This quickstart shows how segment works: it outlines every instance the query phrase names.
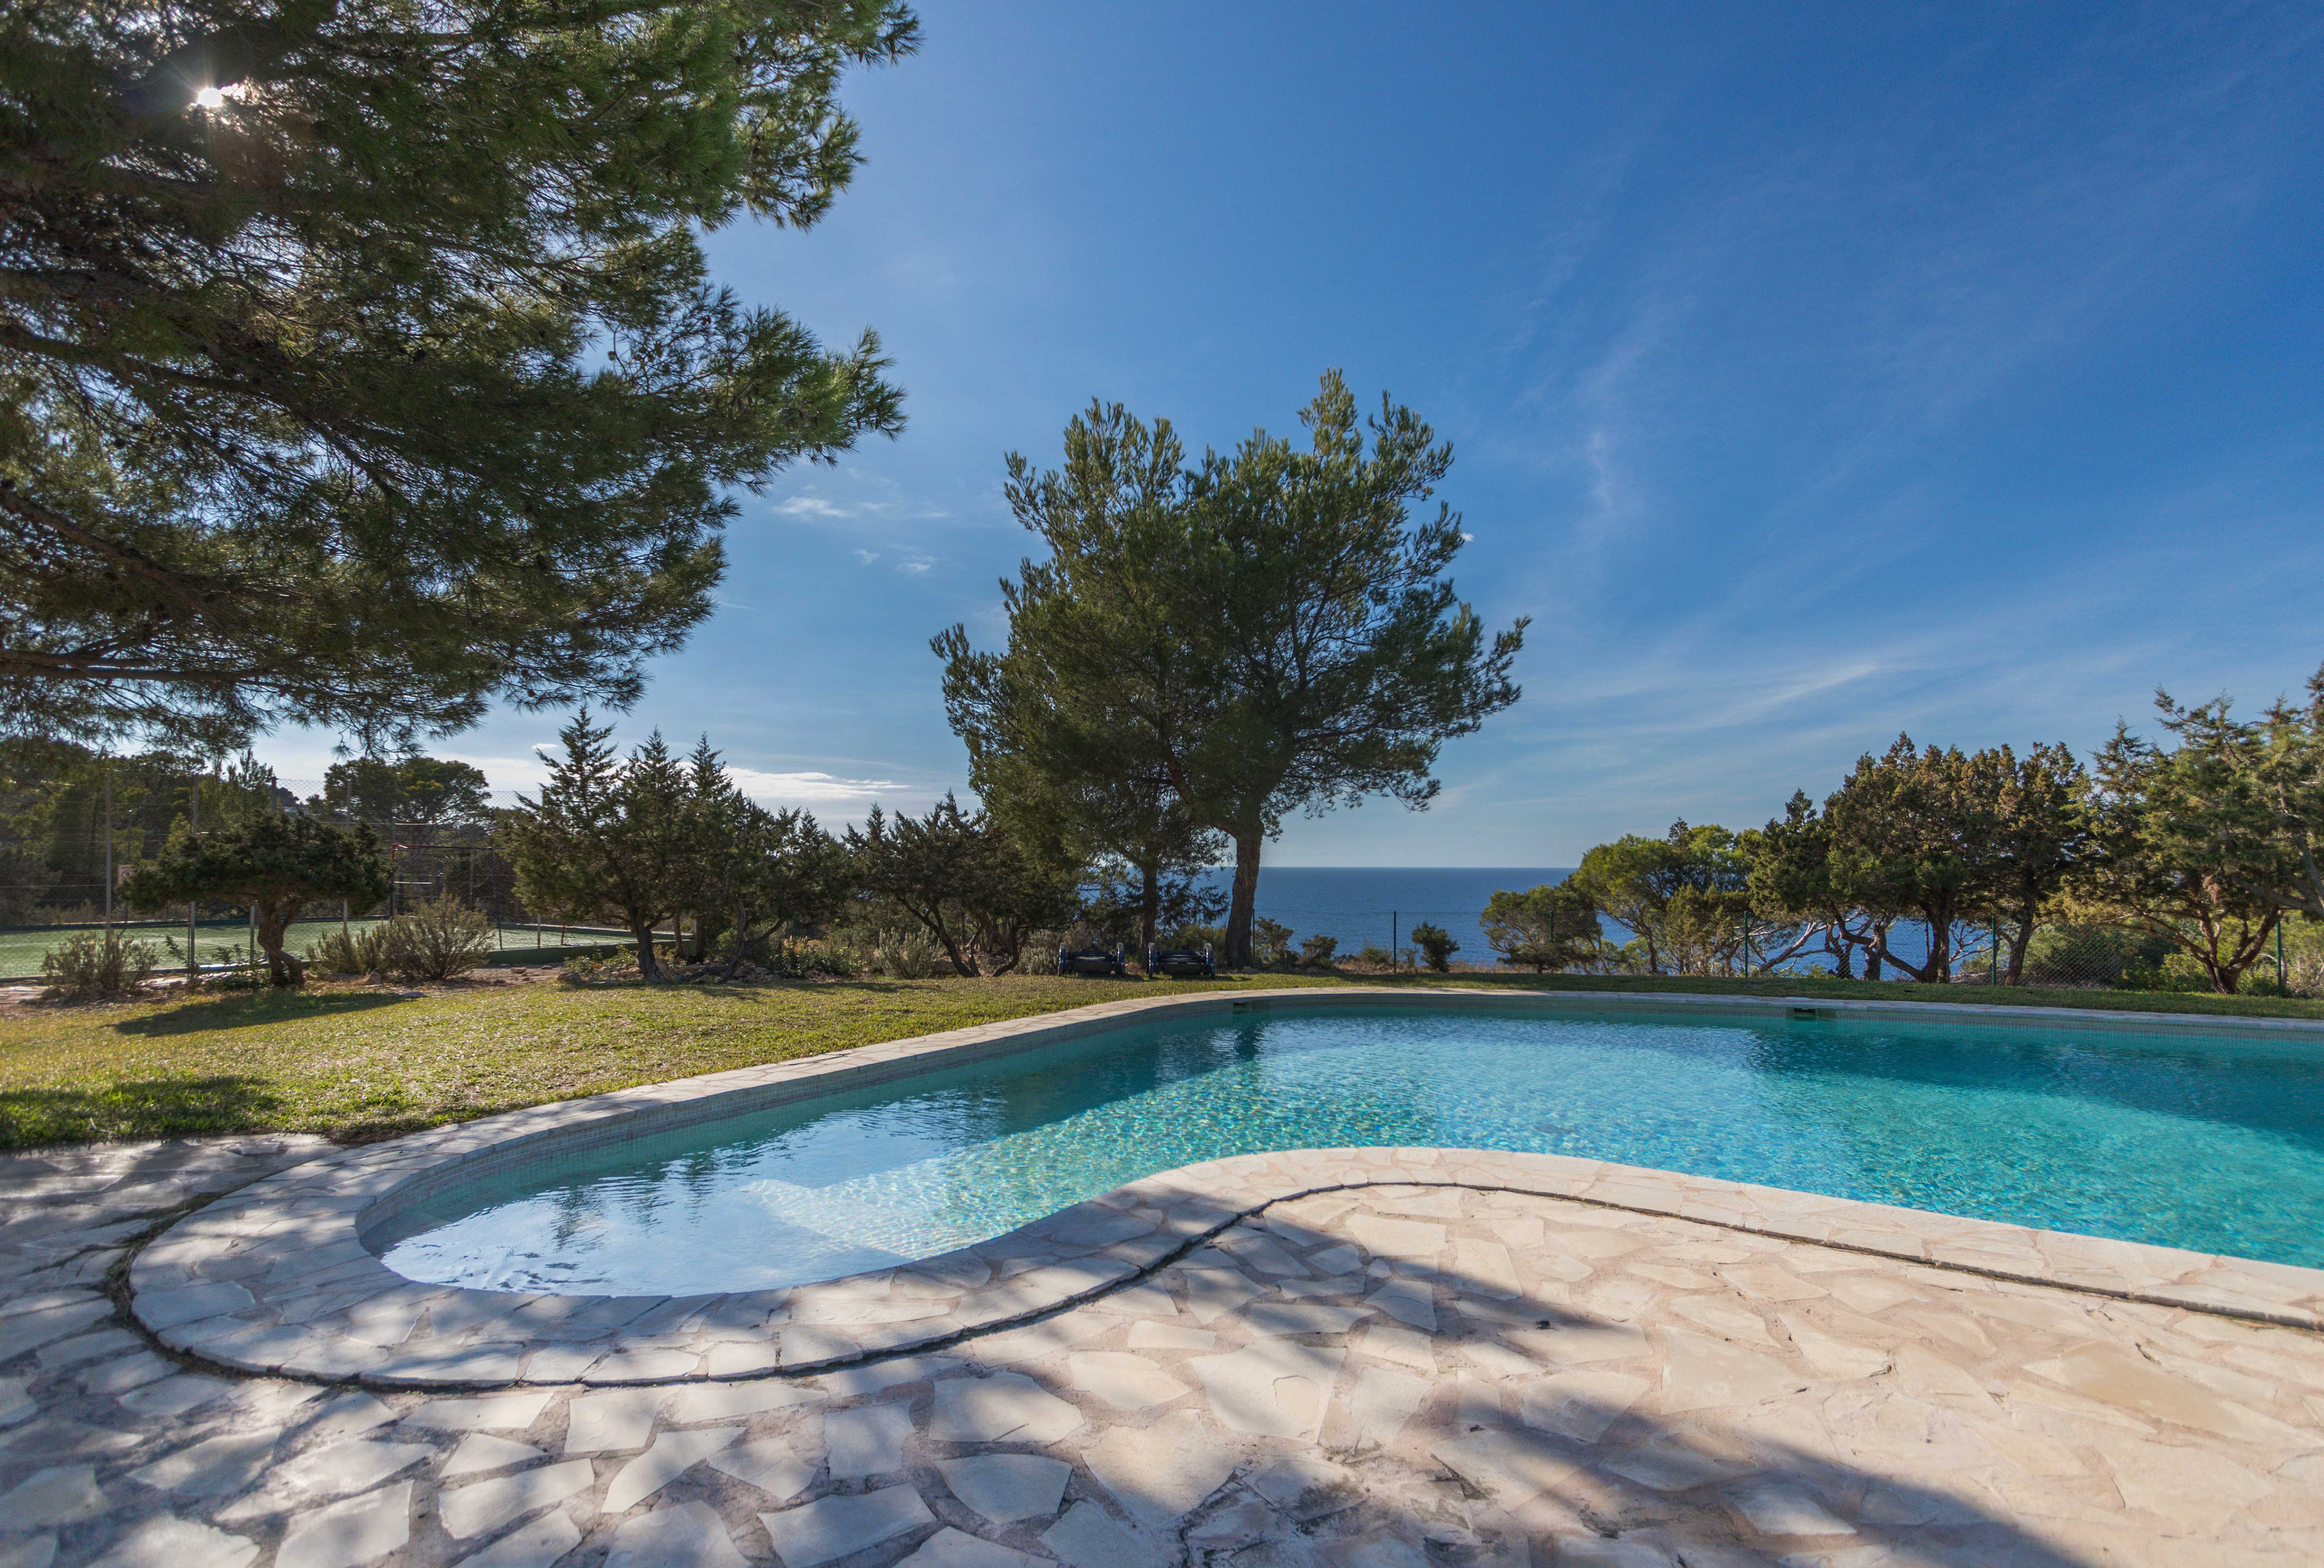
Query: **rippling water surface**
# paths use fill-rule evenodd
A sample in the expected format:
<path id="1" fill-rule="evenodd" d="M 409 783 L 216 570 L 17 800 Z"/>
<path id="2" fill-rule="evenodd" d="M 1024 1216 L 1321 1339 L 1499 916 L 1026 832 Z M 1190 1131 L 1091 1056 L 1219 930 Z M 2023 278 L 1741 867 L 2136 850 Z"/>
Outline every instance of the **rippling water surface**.
<path id="1" fill-rule="evenodd" d="M 1152 1172 L 1225 1155 L 1319 1146 L 1435 1145 L 1570 1154 L 2038 1226 L 2324 1267 L 2324 1052 L 2280 1041 L 2192 1041 L 2138 1034 L 1956 1026 L 1352 1011 L 1154 1026 L 541 1164 L 447 1192 L 373 1238 L 391 1265 L 414 1279 L 506 1290 L 674 1294 L 774 1287 L 891 1265 L 981 1241 Z"/>

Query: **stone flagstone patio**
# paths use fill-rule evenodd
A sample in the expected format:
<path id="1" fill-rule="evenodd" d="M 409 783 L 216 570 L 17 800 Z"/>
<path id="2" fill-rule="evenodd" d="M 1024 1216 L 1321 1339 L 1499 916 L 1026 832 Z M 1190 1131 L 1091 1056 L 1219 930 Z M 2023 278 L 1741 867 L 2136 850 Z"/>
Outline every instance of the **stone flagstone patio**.
<path id="1" fill-rule="evenodd" d="M 543 1382 L 447 1390 L 352 1387 L 235 1373 L 169 1354 L 118 1303 L 125 1250 L 189 1199 L 233 1190 L 323 1151 L 318 1139 L 256 1139 L 23 1155 L 0 1164 L 0 1568 L 177 1568 L 767 1564 L 809 1568 L 1337 1564 L 1341 1568 L 1543 1564 L 2236 1564 L 2324 1562 L 2324 1335 L 2168 1302 L 2124 1299 L 2110 1242 L 1931 1264 L 1747 1227 L 1711 1203 L 1695 1219 L 1495 1187 L 1465 1156 L 1412 1183 L 1384 1168 L 1368 1185 L 1272 1203 L 1160 1265 L 1052 1314 L 812 1371 L 707 1379 L 628 1386 Z M 882 1273 L 846 1283 L 858 1328 L 915 1319 L 914 1282 Z M 2305 1321 L 2310 1294 L 2260 1270 L 2251 1310 Z M 1994 1277 L 2076 1261 L 2093 1267 L 2083 1289 Z M 661 1338 L 692 1346 L 704 1326 L 673 1306 Z M 1897 1212 L 1860 1207 L 1892 1235 Z"/>

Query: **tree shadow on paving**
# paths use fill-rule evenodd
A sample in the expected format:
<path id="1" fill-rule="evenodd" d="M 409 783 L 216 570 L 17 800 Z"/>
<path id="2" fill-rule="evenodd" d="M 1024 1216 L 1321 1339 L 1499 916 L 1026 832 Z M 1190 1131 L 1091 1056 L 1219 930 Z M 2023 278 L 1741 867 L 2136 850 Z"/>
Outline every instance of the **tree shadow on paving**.
<path id="1" fill-rule="evenodd" d="M 0 1091 L 0 1147 L 14 1148 L 100 1139 L 136 1139 L 255 1130 L 268 1124 L 283 1104 L 268 1079 L 244 1075 L 217 1076 L 118 1082 L 98 1089 L 27 1088 Z"/>
<path id="2" fill-rule="evenodd" d="M 409 999 L 392 992 L 294 992 L 290 993 L 248 992 L 191 1001 L 154 1013 L 124 1020 L 111 1027 L 121 1035 L 156 1038 L 248 1027 L 281 1019 L 344 1016 L 396 1005 Z"/>
<path id="3" fill-rule="evenodd" d="M 1250 1358 L 1245 1391 L 1187 1362 L 1174 1370 L 1209 1400 L 1171 1401 L 1161 1420 L 1190 1408 L 1264 1446 L 1253 1459 L 1196 1457 L 1205 1437 L 1196 1422 L 1159 1444 L 1126 1443 L 1111 1462 L 1093 1462 L 1104 1441 L 1082 1451 L 1099 1484 L 1076 1481 L 1077 1493 L 1111 1499 L 1145 1537 L 1185 1563 L 1472 1565 L 1556 1562 L 1618 1568 L 1794 1563 L 1900 1558 L 1933 1568 L 2082 1568 L 2097 1560 L 2034 1534 L 1970 1490 L 1918 1480 L 1909 1442 L 1894 1441 L 1895 1464 L 1870 1470 L 1778 1434 L 1820 1425 L 1817 1414 L 1832 1397 L 1859 1391 L 1873 1404 L 1888 1393 L 1878 1378 L 1831 1379 L 1791 1372 L 1795 1387 L 1774 1397 L 1737 1392 L 1720 1408 L 1652 1414 L 1658 1369 L 1623 1364 L 1650 1351 L 1641 1325 L 1604 1319 L 1443 1269 L 1405 1273 L 1443 1287 L 1428 1339 L 1440 1370 L 1434 1379 L 1356 1351 L 1367 1325 L 1400 1327 L 1377 1308 L 1338 1334 L 1277 1334 L 1227 1354 Z M 1361 1293 L 1274 1300 L 1271 1279 L 1238 1270 L 1263 1294 L 1232 1311 L 1262 1324 L 1268 1308 L 1363 1305 Z M 1084 1411 L 1117 1414 L 1061 1371 L 994 1360 L 993 1373 L 1019 1372 Z M 1489 1386 L 1452 1373 L 1467 1345 L 1513 1366 L 1512 1334 L 1534 1370 Z M 939 1462 L 992 1447 L 927 1442 L 924 1450 Z M 1226 1256 L 1204 1248 L 1175 1267 L 1220 1268 Z M 1286 1402 L 1277 1392 L 1307 1369 L 1315 1386 Z M 1305 1423 L 1268 1420 L 1300 1397 L 1313 1413 Z M 942 1475 L 930 1468 L 921 1488 L 938 1501 Z M 924 1433 L 932 1396 L 914 1396 Z M 1089 1515 L 1082 1530 L 1093 1543 L 1103 1536 Z M 952 1352 L 977 1357 L 974 1339 Z"/>

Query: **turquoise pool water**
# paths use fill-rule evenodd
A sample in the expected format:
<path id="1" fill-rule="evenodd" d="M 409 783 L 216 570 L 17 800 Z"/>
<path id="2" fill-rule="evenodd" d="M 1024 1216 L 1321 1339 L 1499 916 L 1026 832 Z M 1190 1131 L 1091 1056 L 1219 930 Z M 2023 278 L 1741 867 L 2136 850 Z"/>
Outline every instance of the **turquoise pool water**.
<path id="1" fill-rule="evenodd" d="M 2324 1267 L 2324 1046 L 2013 1027 L 1382 1011 L 1276 1014 L 1150 1026 L 544 1163 L 447 1192 L 371 1238 L 391 1266 L 414 1279 L 504 1290 L 669 1295 L 771 1287 L 877 1268 L 987 1239 L 1147 1174 L 1223 1155 L 1317 1146 L 1429 1145 L 1558 1152 L 2036 1226 Z"/>

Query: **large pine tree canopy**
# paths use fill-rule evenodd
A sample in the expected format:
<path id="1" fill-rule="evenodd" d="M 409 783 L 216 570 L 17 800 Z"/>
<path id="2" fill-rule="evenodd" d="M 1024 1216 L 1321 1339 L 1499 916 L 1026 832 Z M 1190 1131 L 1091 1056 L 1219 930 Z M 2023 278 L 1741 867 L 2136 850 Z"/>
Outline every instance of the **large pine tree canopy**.
<path id="1" fill-rule="evenodd" d="M 708 280 L 698 235 L 745 214 L 798 228 L 816 221 L 859 163 L 856 130 L 834 97 L 844 67 L 896 60 L 917 46 L 917 20 L 897 0 L 192 0 L 180 4 L 13 0 L 0 11 L 0 727 L 222 746 L 284 719 L 392 739 L 459 728 L 496 698 L 528 706 L 634 696 L 643 659 L 674 646 L 708 611 L 733 493 L 902 423 L 874 336 L 835 352 L 775 309 L 746 307 Z"/>

